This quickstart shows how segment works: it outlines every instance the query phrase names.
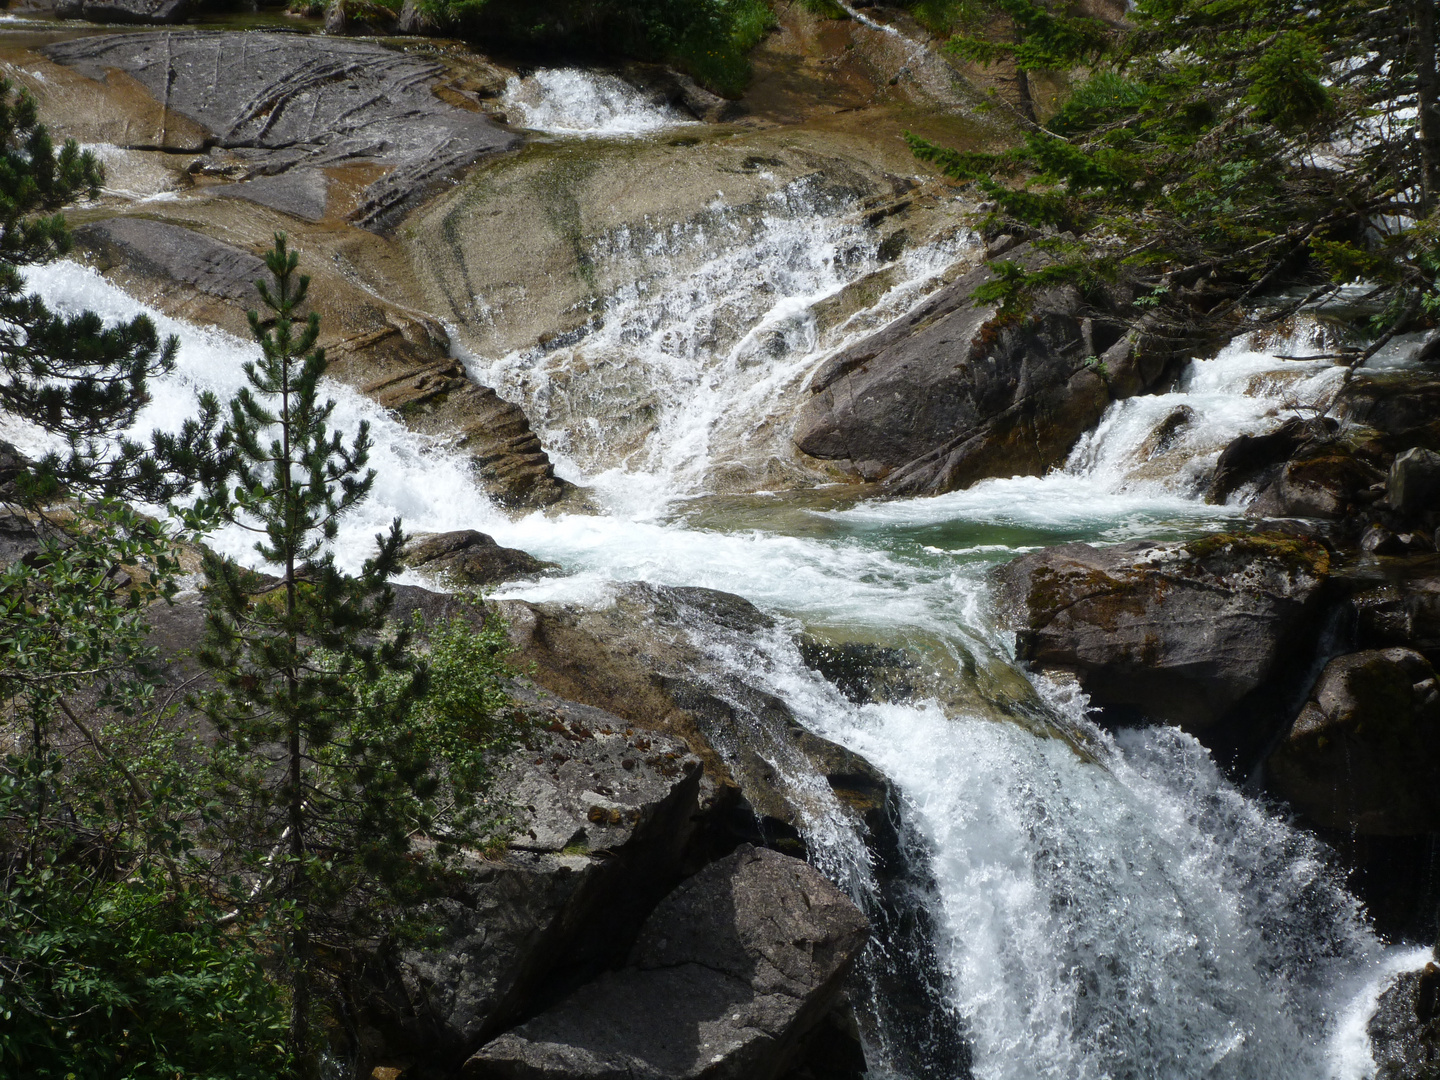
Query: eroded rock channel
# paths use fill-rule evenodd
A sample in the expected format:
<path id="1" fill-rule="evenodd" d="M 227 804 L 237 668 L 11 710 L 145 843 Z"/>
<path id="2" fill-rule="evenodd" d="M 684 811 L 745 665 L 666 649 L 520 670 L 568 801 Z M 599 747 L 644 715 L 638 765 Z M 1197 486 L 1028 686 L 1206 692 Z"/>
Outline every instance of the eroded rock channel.
<path id="1" fill-rule="evenodd" d="M 1053 289 L 1021 320 L 972 299 L 998 257 L 1045 266 L 1045 245 L 970 232 L 972 197 L 917 164 L 899 134 L 914 123 L 989 146 L 1013 137 L 936 50 L 863 18 L 837 25 L 794 6 L 759 52 L 753 89 L 729 104 L 660 69 L 571 70 L 549 79 L 450 42 L 194 29 L 42 36 L 5 46 L 4 62 L 57 132 L 103 145 L 112 186 L 71 213 L 81 263 L 36 269 L 31 283 L 57 307 L 152 313 L 182 338 L 177 386 L 225 386 L 241 362 L 260 253 L 279 229 L 305 254 L 345 425 L 369 422 L 384 453 L 373 515 L 346 526 L 336 557 L 354 564 L 393 515 L 414 533 L 396 616 L 502 615 L 516 649 L 515 703 L 535 724 L 499 782 L 515 816 L 507 844 L 467 860 L 429 942 L 375 941 L 358 967 L 354 1058 L 365 1076 L 857 1079 L 1125 1075 L 1197 1075 L 1195 1061 L 1226 1062 L 1224 1075 L 1310 1077 L 1333 1068 L 1337 1023 L 1402 942 L 1433 939 L 1440 602 L 1440 439 L 1428 342 L 1389 366 L 1341 372 L 1327 346 L 1359 323 L 1309 308 L 1278 331 L 1179 344 L 1102 314 L 1129 303 Z M 1377 1061 L 1435 1054 L 1430 1018 L 1409 1019 L 1415 973 L 1383 986 L 1370 1030 Z M 154 616 L 175 679 L 186 679 L 199 601 L 193 595 Z M 0 560 L 33 557 L 41 526 L 16 514 L 0 519 Z M 181 393 L 160 387 L 146 424 L 175 423 Z M 38 451 L 20 431 L 0 463 Z M 225 553 L 254 560 L 237 536 L 219 537 Z"/>

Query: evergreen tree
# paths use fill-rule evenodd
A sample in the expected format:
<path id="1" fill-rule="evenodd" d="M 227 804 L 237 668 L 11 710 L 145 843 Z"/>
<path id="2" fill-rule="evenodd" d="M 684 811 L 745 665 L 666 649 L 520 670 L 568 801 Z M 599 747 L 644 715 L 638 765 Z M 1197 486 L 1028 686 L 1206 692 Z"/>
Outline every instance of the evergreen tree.
<path id="1" fill-rule="evenodd" d="M 145 316 L 108 328 L 93 311 L 65 317 L 51 312 L 38 296 L 25 293 L 21 267 L 50 261 L 71 251 L 72 240 L 60 208 L 82 195 L 96 196 L 105 174 L 96 157 L 68 139 L 57 153 L 47 128 L 38 121 L 36 100 L 26 91 L 16 93 L 8 80 L 0 80 L 0 408 L 68 439 L 70 454 L 49 456 L 41 472 L 70 484 L 114 494 L 166 495 L 184 486 L 165 483 L 162 465 L 132 441 L 113 442 L 115 432 L 129 427 L 148 400 L 146 381 L 173 369 L 176 341 L 161 342 L 153 323 Z M 181 438 L 169 442 L 176 449 L 200 449 L 200 426 L 192 424 Z"/>
<path id="2" fill-rule="evenodd" d="M 1022 310 L 1036 290 L 1063 280 L 1091 289 L 1115 282 L 1138 293 L 1135 316 L 1147 310 L 1155 332 L 1182 336 L 1233 320 L 1280 282 L 1308 282 L 1312 290 L 1283 309 L 1291 310 L 1357 277 L 1371 279 L 1391 306 L 1382 320 L 1385 335 L 1406 327 L 1436 305 L 1435 225 L 1426 202 L 1434 160 L 1424 119 L 1434 116 L 1434 0 L 1377 8 L 1347 0 L 1302 9 L 1277 0 L 1137 0 L 1128 27 L 1113 32 L 1093 69 L 1042 131 L 1030 131 L 1021 147 L 998 154 L 956 152 L 913 138 L 914 151 L 957 179 L 971 181 L 996 207 L 981 229 L 1016 232 L 1039 240 L 1055 261 L 1036 272 L 997 262 L 998 280 L 981 299 L 1003 299 L 1013 314 Z M 1382 344 L 1383 337 L 1355 355 L 1357 361 Z M 1407 118 L 1406 107 L 1417 107 L 1421 122 Z"/>
<path id="3" fill-rule="evenodd" d="M 957 56 L 987 66 L 1003 59 L 1013 64 L 1020 113 L 1032 128 L 1036 126 L 1036 115 L 1029 77 L 1031 72 L 1043 70 L 1067 71 L 1083 63 L 1093 62 L 1106 48 L 1108 35 L 1106 26 L 1096 19 L 1070 14 L 1063 5 L 1037 0 L 976 0 L 962 18 L 962 29 L 948 40 L 945 49 Z M 998 37 L 994 32 L 980 33 L 975 25 L 982 19 L 1000 19 L 1007 27 L 1005 37 Z"/>
<path id="4" fill-rule="evenodd" d="M 428 660 L 411 647 L 415 625 L 385 626 L 394 598 L 386 582 L 398 571 L 404 535 L 397 519 L 358 575 L 342 571 L 329 548 L 341 520 L 368 496 L 375 474 L 366 468 L 370 439 L 364 424 L 350 441 L 328 427 L 335 402 L 322 399 L 320 381 L 326 367 L 316 312 L 299 318 L 310 287 L 281 233 L 265 258 L 273 283 L 256 282 L 269 317 L 249 316 L 263 356 L 244 368 L 250 385 L 233 399 L 222 434 L 235 451 L 231 483 L 213 484 L 190 518 L 197 525 L 223 519 L 258 533 L 255 550 L 278 574 L 267 579 L 209 553 L 207 633 L 198 656 L 216 684 L 200 701 L 219 735 L 212 763 L 225 814 L 215 834 L 237 876 L 239 920 L 265 913 L 280 927 L 291 1001 L 288 1046 L 301 1072 L 313 1072 L 320 1049 L 311 1018 L 325 1003 L 343 1000 L 343 970 L 334 963 L 402 906 L 423 896 L 441 857 L 460 843 L 478 842 L 491 822 L 477 803 L 489 779 L 488 763 L 509 741 L 502 721 L 505 633 L 497 623 L 435 630 Z M 430 662 L 446 670 L 445 691 L 424 700 Z M 428 857 L 415 858 L 414 836 L 429 835 Z"/>

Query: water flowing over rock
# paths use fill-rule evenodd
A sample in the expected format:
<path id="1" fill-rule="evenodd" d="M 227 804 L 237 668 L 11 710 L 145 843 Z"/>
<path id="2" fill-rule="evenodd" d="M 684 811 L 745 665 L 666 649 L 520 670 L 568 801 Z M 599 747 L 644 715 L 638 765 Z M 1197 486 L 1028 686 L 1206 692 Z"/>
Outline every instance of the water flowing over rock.
<path id="1" fill-rule="evenodd" d="M 866 938 L 866 919 L 844 895 L 806 863 L 766 850 L 746 846 L 706 868 L 661 902 L 643 928 L 627 967 L 589 984 L 552 1009 L 488 1044 L 465 1065 L 466 1080 L 516 1080 L 541 1077 L 555 1080 L 610 1080 L 616 1076 L 655 1080 L 778 1080 L 803 1052 L 805 1036 L 837 1002 L 844 979 Z M 848 1074 L 858 1078 L 863 1072 L 863 1056 Z"/>
<path id="2" fill-rule="evenodd" d="M 322 265 L 315 284 L 328 298 L 321 340 L 331 361 L 330 374 L 355 386 L 387 409 L 395 410 L 416 431 L 445 438 L 467 455 L 476 474 L 502 505 L 517 507 L 545 507 L 576 494 L 574 487 L 559 477 L 522 410 L 487 387 L 475 384 L 449 353 L 449 337 L 439 322 L 382 302 Z M 216 324 L 236 334 L 249 336 L 245 312 L 259 301 L 254 282 L 266 275 L 260 257 L 189 228 L 148 218 L 119 217 L 86 224 L 75 231 L 76 242 L 99 268 L 132 290 L 148 293 L 158 303 L 184 317 Z"/>
<path id="3" fill-rule="evenodd" d="M 441 64 L 374 44 L 276 33 L 227 34 L 208 30 L 81 38 L 44 47 L 45 55 L 98 81 L 117 71 L 139 82 L 165 107 L 205 127 L 213 145 L 235 154 L 252 176 L 277 174 L 291 168 L 367 163 L 391 170 L 371 185 L 353 217 L 367 227 L 391 222 L 439 180 L 487 155 L 514 148 L 520 141 L 481 113 L 448 105 L 431 91 L 444 72 Z"/>
<path id="4" fill-rule="evenodd" d="M 1176 724 L 1206 740 L 1224 737 L 1218 727 L 1244 699 L 1296 656 L 1311 634 L 1330 560 L 1322 547 L 1307 541 L 1283 536 L 1241 537 L 1222 535 L 1179 545 L 1135 541 L 1101 549 L 1076 543 L 1025 555 L 996 570 L 999 602 L 1017 624 L 1016 649 L 1019 658 L 1039 668 L 1058 668 L 1075 673 L 1094 704 L 1123 714 Z"/>
<path id="5" fill-rule="evenodd" d="M 1440 691 L 1433 666 L 1423 657 L 1409 649 L 1395 648 L 1348 654 L 1329 661 L 1289 733 L 1268 759 L 1269 786 L 1315 823 L 1329 828 L 1371 835 L 1412 835 L 1440 831 L 1440 793 L 1434 781 L 1440 769 Z"/>
<path id="6" fill-rule="evenodd" d="M 846 349 L 822 365 L 809 383 L 813 396 L 800 408 L 794 440 L 802 453 L 836 462 L 840 467 L 869 480 L 883 480 L 887 491 L 897 495 L 937 494 L 961 488 L 989 475 L 1038 474 L 1063 461 L 1078 438 L 1095 424 L 1112 398 L 1097 363 L 1086 359 L 1076 297 L 1061 289 L 1038 300 L 1032 316 L 1015 324 L 999 317 L 998 305 L 973 303 L 972 292 L 994 276 L 985 267 L 959 280 L 882 331 Z"/>

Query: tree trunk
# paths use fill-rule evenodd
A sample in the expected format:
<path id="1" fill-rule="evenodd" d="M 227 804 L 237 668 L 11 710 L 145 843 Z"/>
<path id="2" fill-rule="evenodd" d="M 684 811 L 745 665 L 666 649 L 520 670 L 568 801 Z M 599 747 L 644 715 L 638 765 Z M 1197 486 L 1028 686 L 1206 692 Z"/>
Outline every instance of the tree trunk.
<path id="1" fill-rule="evenodd" d="M 1440 101 L 1440 77 L 1437 77 L 1435 0 L 1413 0 L 1414 21 L 1413 46 L 1416 71 L 1418 126 L 1418 138 L 1421 160 L 1422 208 L 1427 214 L 1433 210 L 1440 195 Z"/>

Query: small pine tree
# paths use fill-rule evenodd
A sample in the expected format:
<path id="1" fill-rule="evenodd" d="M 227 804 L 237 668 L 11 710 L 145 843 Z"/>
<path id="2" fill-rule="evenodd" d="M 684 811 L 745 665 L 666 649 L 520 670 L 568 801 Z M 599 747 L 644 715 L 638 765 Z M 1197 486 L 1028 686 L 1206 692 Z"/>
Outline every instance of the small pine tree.
<path id="1" fill-rule="evenodd" d="M 398 570 L 404 535 L 397 519 L 357 576 L 342 571 L 329 549 L 340 521 L 368 496 L 375 474 L 366 468 L 370 439 L 365 424 L 349 442 L 328 427 L 335 402 L 321 399 L 320 380 L 326 367 L 316 312 L 299 319 L 310 286 L 281 233 L 265 258 L 273 283 L 256 282 L 269 317 L 250 312 L 250 323 L 263 355 L 244 369 L 250 385 L 233 400 L 222 434 L 234 451 L 233 485 L 213 484 L 192 520 L 225 519 L 259 533 L 254 549 L 279 575 L 268 580 L 210 554 L 204 565 L 209 578 L 207 632 L 199 656 L 216 683 L 201 703 L 219 734 L 213 760 L 227 814 L 222 829 L 246 911 L 267 913 L 282 927 L 291 1005 L 289 1047 L 302 1072 L 314 1071 L 318 1049 L 311 1018 L 337 974 L 319 958 L 344 954 L 355 940 L 356 924 L 383 907 L 384 897 L 404 899 L 423 869 L 411 856 L 411 836 L 431 819 L 425 811 L 437 789 L 436 762 L 453 730 L 433 740 L 408 719 L 426 687 L 426 669 L 410 649 L 411 626 L 385 629 L 393 598 L 387 582 Z"/>

